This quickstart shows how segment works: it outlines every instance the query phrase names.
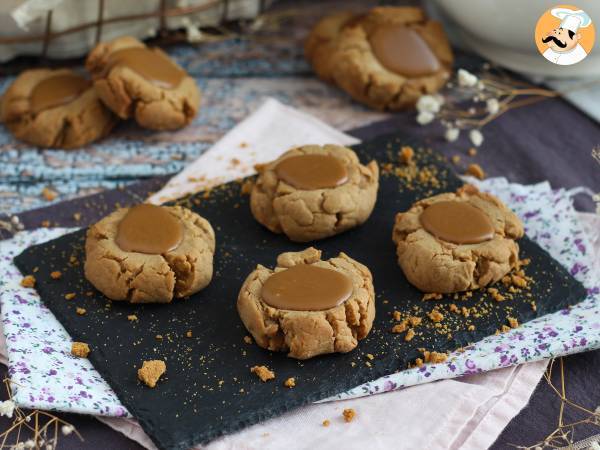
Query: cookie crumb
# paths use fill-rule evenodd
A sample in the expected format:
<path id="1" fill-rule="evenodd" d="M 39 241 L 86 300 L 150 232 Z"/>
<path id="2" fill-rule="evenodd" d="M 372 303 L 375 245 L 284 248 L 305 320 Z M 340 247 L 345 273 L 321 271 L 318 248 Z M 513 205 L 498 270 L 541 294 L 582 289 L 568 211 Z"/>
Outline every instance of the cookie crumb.
<path id="1" fill-rule="evenodd" d="M 535 301 L 532 301 L 530 304 L 533 311 L 537 311 L 537 306 Z"/>
<path id="2" fill-rule="evenodd" d="M 460 163 L 461 159 L 459 155 L 453 155 L 451 158 L 452 163 L 456 165 L 458 165 Z"/>
<path id="3" fill-rule="evenodd" d="M 161 376 L 165 373 L 166 369 L 166 365 L 164 361 L 160 360 L 151 360 L 147 361 L 144 361 L 142 367 L 138 371 L 138 379 L 146 384 L 148 387 L 153 388 L 155 387 L 157 382 Z"/>
<path id="4" fill-rule="evenodd" d="M 45 200 L 48 201 L 52 201 L 56 199 L 58 195 L 59 194 L 55 191 L 47 187 L 44 187 L 41 193 Z"/>
<path id="5" fill-rule="evenodd" d="M 405 336 L 404 340 L 408 342 L 414 338 L 415 334 L 414 330 L 411 327 L 407 332 Z"/>
<path id="6" fill-rule="evenodd" d="M 275 373 L 272 371 L 267 367 L 263 365 L 264 366 L 253 366 L 250 370 L 250 371 L 258 376 L 262 382 L 266 382 L 270 380 L 275 378 Z"/>
<path id="7" fill-rule="evenodd" d="M 190 331 L 189 329 L 186 333 L 186 337 L 188 338 L 192 338 L 193 336 L 191 329 Z"/>
<path id="8" fill-rule="evenodd" d="M 512 275 L 511 278 L 512 284 L 520 288 L 524 288 L 527 287 L 527 280 L 524 278 L 518 275 Z"/>
<path id="9" fill-rule="evenodd" d="M 519 323 L 517 319 L 512 317 L 508 317 L 507 319 L 509 324 L 511 328 L 517 328 L 519 327 Z"/>
<path id="10" fill-rule="evenodd" d="M 51 224 L 49 220 L 44 220 L 42 221 L 41 222 L 41 226 L 45 228 L 49 228 Z"/>
<path id="11" fill-rule="evenodd" d="M 22 287 L 28 288 L 32 288 L 35 286 L 36 280 L 34 276 L 32 275 L 25 275 L 27 276 L 23 277 L 20 283 Z"/>
<path id="12" fill-rule="evenodd" d="M 422 318 L 415 316 L 410 316 L 408 319 L 408 320 L 412 327 L 415 327 L 421 324 L 422 322 Z"/>
<path id="13" fill-rule="evenodd" d="M 330 421 L 327 419 L 326 419 L 322 422 L 322 426 L 325 427 L 329 427 L 330 425 Z"/>
<path id="14" fill-rule="evenodd" d="M 410 164 L 413 160 L 414 155 L 414 151 L 411 147 L 407 146 L 403 146 L 401 149 L 399 154 L 401 162 L 406 165 Z"/>
<path id="15" fill-rule="evenodd" d="M 71 353 L 74 356 L 78 357 L 85 358 L 89 355 L 90 351 L 89 345 L 87 343 L 79 342 L 72 342 Z"/>
<path id="16" fill-rule="evenodd" d="M 485 179 L 485 173 L 479 164 L 473 163 L 468 166 L 466 171 L 466 175 L 471 175 L 481 180 Z"/>
<path id="17" fill-rule="evenodd" d="M 422 299 L 423 301 L 434 300 L 439 300 L 443 298 L 442 294 L 436 293 L 427 293 L 423 295 Z"/>
<path id="18" fill-rule="evenodd" d="M 403 322 L 394 326 L 391 331 L 396 334 L 404 332 L 407 328 L 407 324 L 406 321 Z"/>
<path id="19" fill-rule="evenodd" d="M 487 292 L 490 293 L 493 299 L 499 302 L 506 300 L 505 296 L 499 293 L 498 289 L 494 288 L 489 288 L 488 287 Z"/>
<path id="20" fill-rule="evenodd" d="M 433 351 L 429 351 L 425 350 L 423 353 L 425 362 L 430 363 L 428 362 L 435 363 L 441 363 L 446 361 L 448 356 L 446 353 L 442 353 Z"/>
<path id="21" fill-rule="evenodd" d="M 475 330 L 475 326 L 471 324 L 471 325 L 468 326 L 467 330 L 469 331 L 473 331 Z"/>
<path id="22" fill-rule="evenodd" d="M 64 294 L 66 295 L 64 296 L 66 300 L 71 300 L 75 298 L 76 294 L 74 293 L 66 293 L 68 294 Z"/>
<path id="23" fill-rule="evenodd" d="M 428 315 L 431 320 L 436 323 L 439 322 L 441 322 L 444 318 L 443 314 L 436 310 L 432 310 Z"/>
<path id="24" fill-rule="evenodd" d="M 249 336 L 247 335 L 243 337 L 244 341 L 244 342 L 248 344 L 252 344 L 253 342 L 252 338 Z"/>
<path id="25" fill-rule="evenodd" d="M 472 157 L 476 156 L 477 155 L 477 151 L 476 148 L 472 147 L 468 149 L 468 155 Z"/>
<path id="26" fill-rule="evenodd" d="M 415 363 L 416 366 L 418 367 L 422 367 L 424 363 L 422 358 L 416 358 Z"/>
<path id="27" fill-rule="evenodd" d="M 86 309 L 81 307 L 77 307 L 76 310 L 77 315 L 85 315 L 87 311 L 86 310 Z"/>
<path id="28" fill-rule="evenodd" d="M 290 377 L 284 381 L 284 386 L 288 388 L 292 388 L 295 387 L 296 383 L 295 384 L 295 379 L 294 377 Z"/>
<path id="29" fill-rule="evenodd" d="M 367 353 L 366 356 L 369 360 L 373 360 L 374 359 L 374 355 L 370 353 Z"/>
<path id="30" fill-rule="evenodd" d="M 131 322 L 139 320 L 138 319 L 138 317 L 134 314 L 127 316 L 127 320 Z"/>
<path id="31" fill-rule="evenodd" d="M 73 214 L 73 217 L 75 221 L 80 221 L 82 216 L 81 213 L 77 212 Z"/>
<path id="32" fill-rule="evenodd" d="M 62 277 L 62 273 L 59 271 L 53 271 L 50 273 L 50 277 L 55 280 L 60 279 Z"/>
<path id="33" fill-rule="evenodd" d="M 395 321 L 401 321 L 402 317 L 401 313 L 398 311 L 394 311 L 393 313 L 393 317 Z"/>
<path id="34" fill-rule="evenodd" d="M 160 340 L 158 341 L 163 340 L 163 336 L 159 334 L 158 333 L 155 337 L 155 339 Z"/>
<path id="35" fill-rule="evenodd" d="M 356 416 L 356 413 L 354 409 L 352 408 L 347 408 L 349 409 L 344 409 L 342 414 L 343 414 L 344 421 L 347 423 L 352 422 Z"/>
<path id="36" fill-rule="evenodd" d="M 506 325 L 502 325 L 500 332 L 503 333 L 505 333 L 511 330 L 511 328 L 510 327 Z"/>

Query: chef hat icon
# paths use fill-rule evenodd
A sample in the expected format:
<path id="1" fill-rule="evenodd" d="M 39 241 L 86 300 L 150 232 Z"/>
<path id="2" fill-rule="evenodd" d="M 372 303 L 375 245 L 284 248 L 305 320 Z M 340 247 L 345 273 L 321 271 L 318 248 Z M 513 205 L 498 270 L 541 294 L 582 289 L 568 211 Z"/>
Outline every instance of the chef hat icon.
<path id="1" fill-rule="evenodd" d="M 561 20 L 560 27 L 571 31 L 575 33 L 577 32 L 579 28 L 583 28 L 588 27 L 591 23 L 591 19 L 588 14 L 581 10 L 573 10 L 566 8 L 555 8 L 551 10 L 551 14 Z"/>

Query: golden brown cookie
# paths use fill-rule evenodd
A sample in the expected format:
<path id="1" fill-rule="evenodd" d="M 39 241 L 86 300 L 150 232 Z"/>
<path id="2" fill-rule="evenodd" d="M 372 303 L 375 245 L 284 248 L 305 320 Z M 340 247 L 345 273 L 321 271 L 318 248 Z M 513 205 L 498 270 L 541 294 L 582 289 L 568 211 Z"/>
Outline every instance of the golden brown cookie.
<path id="1" fill-rule="evenodd" d="M 493 195 L 480 192 L 468 184 L 454 193 L 444 193 L 418 201 L 406 212 L 397 214 L 393 231 L 393 240 L 397 246 L 398 262 L 409 281 L 423 292 L 448 293 L 479 288 L 498 281 L 518 264 L 518 244 L 514 241 L 524 235 L 523 225 L 517 216 Z"/>
<path id="2" fill-rule="evenodd" d="M 0 119 L 16 138 L 41 147 L 74 148 L 83 146 L 108 134 L 116 122 L 116 117 L 103 105 L 90 82 L 80 75 L 68 69 L 53 70 L 49 69 L 36 69 L 23 71 L 7 89 L 0 104 Z"/>
<path id="3" fill-rule="evenodd" d="M 340 87 L 360 102 L 377 109 L 397 110 L 414 104 L 421 95 L 438 91 L 449 77 L 453 56 L 449 43 L 440 23 L 428 19 L 422 9 L 414 7 L 376 7 L 363 14 L 344 12 L 325 17 L 313 28 L 305 44 L 305 55 L 319 77 Z"/>
<path id="4" fill-rule="evenodd" d="M 141 127 L 157 130 L 174 130 L 189 124 L 197 113 L 200 102 L 200 92 L 195 81 L 166 54 L 157 48 L 149 48 L 133 37 L 124 36 L 98 45 L 90 53 L 86 61 L 86 68 L 93 75 L 95 89 L 105 105 L 122 119 L 134 118 Z"/>
<path id="5" fill-rule="evenodd" d="M 362 166 L 355 152 L 348 148 L 335 145 L 308 145 L 289 150 L 276 160 L 259 168 L 259 175 L 251 193 L 251 210 L 257 221 L 276 233 L 284 233 L 293 241 L 304 242 L 323 238 L 337 234 L 364 223 L 370 215 L 375 205 L 378 187 L 378 167 L 375 161 Z M 307 174 L 321 177 L 316 184 L 307 184 L 300 178 Z M 309 156 L 315 160 L 304 165 L 296 164 L 300 156 L 305 157 Z M 301 173 L 303 167 L 307 167 L 308 171 Z M 290 164 L 287 168 L 280 164 Z"/>
<path id="6" fill-rule="evenodd" d="M 85 277 L 102 293 L 113 300 L 125 300 L 134 303 L 169 303 L 175 297 L 184 297 L 195 293 L 207 286 L 211 280 L 213 271 L 213 257 L 215 249 L 215 234 L 209 222 L 197 214 L 183 207 L 161 207 L 150 205 L 138 205 L 131 208 L 119 209 L 89 228 L 86 241 Z"/>
<path id="7" fill-rule="evenodd" d="M 276 268 L 272 270 L 260 265 L 247 277 L 239 293 L 237 304 L 238 311 L 245 326 L 252 335 L 259 346 L 268 350 L 288 352 L 289 358 L 306 359 L 319 355 L 337 352 L 344 353 L 351 351 L 357 346 L 358 340 L 365 338 L 370 332 L 375 315 L 375 299 L 371 273 L 368 268 L 343 253 L 328 260 L 321 260 L 321 251 L 311 247 L 301 252 L 290 252 L 279 255 Z M 340 277 L 349 283 L 349 289 L 342 302 L 328 308 L 319 310 L 303 310 L 302 297 L 289 299 L 284 294 L 278 299 L 282 302 L 294 302 L 296 309 L 285 309 L 271 306 L 274 298 L 265 296 L 282 291 L 280 286 L 270 286 L 274 290 L 269 291 L 269 283 L 273 283 L 276 275 L 283 275 L 287 270 L 306 269 L 307 264 L 313 270 L 326 271 L 328 281 L 333 277 Z M 331 298 L 319 298 L 319 294 L 306 298 L 308 307 L 320 302 L 326 307 Z M 324 284 L 316 283 L 316 289 L 331 289 L 332 282 Z M 329 291 L 322 295 L 340 294 Z"/>

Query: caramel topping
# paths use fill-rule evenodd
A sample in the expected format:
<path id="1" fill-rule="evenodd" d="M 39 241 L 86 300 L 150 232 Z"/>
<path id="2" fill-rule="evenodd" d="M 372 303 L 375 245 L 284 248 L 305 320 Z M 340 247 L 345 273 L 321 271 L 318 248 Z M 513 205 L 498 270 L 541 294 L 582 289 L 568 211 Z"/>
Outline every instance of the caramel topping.
<path id="1" fill-rule="evenodd" d="M 310 190 L 328 188 L 332 188 L 344 184 L 348 179 L 348 173 L 346 167 L 340 159 L 329 155 L 315 154 L 305 154 L 286 158 L 277 164 L 275 171 L 278 177 L 282 180 L 298 189 L 305 190 Z"/>
<path id="2" fill-rule="evenodd" d="M 489 216 L 479 209 L 465 202 L 457 201 L 443 201 L 432 204 L 421 213 L 420 218 L 421 223 L 424 229 L 439 239 L 457 244 L 475 244 L 492 239 L 494 235 L 494 228 Z"/>
<path id="3" fill-rule="evenodd" d="M 117 245 L 126 252 L 137 252 L 149 254 L 163 254 L 173 250 L 179 245 L 183 237 L 183 228 L 181 222 L 164 207 L 147 204 L 140 204 L 130 208 L 118 225 L 116 240 Z"/>
<path id="4" fill-rule="evenodd" d="M 440 67 L 440 62 L 428 45 L 417 32 L 404 26 L 395 25 L 379 26 L 371 35 L 369 39 L 373 52 L 382 65 L 393 72 L 411 77 L 426 75 L 436 72 Z"/>
<path id="5" fill-rule="evenodd" d="M 69 103 L 79 97 L 91 84 L 89 81 L 77 74 L 61 74 L 43 80 L 34 87 L 30 97 L 31 111 L 36 114 L 44 110 L 52 108 Z"/>
<path id="6" fill-rule="evenodd" d="M 153 84 L 164 89 L 171 89 L 177 87 L 185 76 L 185 72 L 176 65 L 165 55 L 159 49 L 151 49 L 144 47 L 131 47 L 115 51 L 109 55 L 106 72 L 117 66 L 127 66 Z"/>
<path id="7" fill-rule="evenodd" d="M 279 309 L 305 311 L 316 311 L 329 309 L 339 305 L 348 299 L 353 291 L 353 286 L 349 277 L 337 271 L 313 265 L 301 264 L 275 273 L 269 277 L 263 285 L 261 295 L 266 304 Z"/>

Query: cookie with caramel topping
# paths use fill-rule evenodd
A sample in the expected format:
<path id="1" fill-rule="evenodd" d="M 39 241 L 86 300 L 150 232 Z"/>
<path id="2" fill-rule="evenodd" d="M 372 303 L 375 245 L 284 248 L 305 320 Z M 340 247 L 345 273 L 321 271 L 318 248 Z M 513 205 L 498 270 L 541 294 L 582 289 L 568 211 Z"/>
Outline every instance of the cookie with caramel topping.
<path id="1" fill-rule="evenodd" d="M 0 105 L 0 119 L 16 138 L 37 146 L 71 149 L 84 146 L 107 135 L 114 125 L 117 119 L 101 102 L 90 81 L 74 71 L 67 69 L 52 70 L 48 69 L 25 70 L 16 78 L 3 95 Z"/>
<path id="2" fill-rule="evenodd" d="M 397 110 L 413 105 L 422 94 L 438 92 L 449 77 L 453 56 L 448 40 L 440 23 L 428 19 L 421 8 L 414 7 L 377 7 L 361 14 L 342 12 L 322 18 L 312 30 L 305 44 L 305 55 L 319 77 L 340 87 L 358 101 L 376 109 L 385 110 Z"/>
<path id="3" fill-rule="evenodd" d="M 169 207 L 143 204 L 117 210 L 89 228 L 85 244 L 86 256 L 84 269 L 86 278 L 109 299 L 128 301 L 132 303 L 169 303 L 175 297 L 184 297 L 195 293 L 207 286 L 211 281 L 213 272 L 213 257 L 215 249 L 215 234 L 209 222 L 189 209 L 177 206 Z"/>
<path id="4" fill-rule="evenodd" d="M 252 189 L 250 203 L 252 213 L 256 220 L 275 233 L 285 233 L 292 241 L 305 242 L 320 239 L 340 233 L 364 223 L 370 215 L 375 205 L 378 187 L 378 167 L 375 161 L 362 166 L 355 152 L 346 147 L 334 145 L 308 145 L 289 150 L 276 160 L 259 168 L 259 175 Z"/>
<path id="5" fill-rule="evenodd" d="M 523 225 L 517 216 L 495 196 L 480 192 L 473 186 L 467 185 L 453 193 L 444 193 L 418 201 L 408 211 L 397 214 L 392 237 L 397 247 L 398 262 L 409 282 L 424 292 L 449 293 L 479 288 L 499 281 L 518 264 L 519 247 L 516 241 L 524 235 Z"/>
<path id="6" fill-rule="evenodd" d="M 133 37 L 126 36 L 98 44 L 90 53 L 86 61 L 86 69 L 91 73 L 94 80 L 94 86 L 99 96 L 109 109 L 123 119 L 134 118 L 141 127 L 157 130 L 175 130 L 189 124 L 197 113 L 200 102 L 200 92 L 195 81 L 165 53 L 157 48 L 150 48 Z"/>
<path id="7" fill-rule="evenodd" d="M 343 253 L 328 260 L 321 260 L 321 251 L 311 247 L 303 251 L 283 253 L 277 258 L 277 265 L 274 270 L 260 265 L 247 277 L 239 293 L 237 304 L 238 312 L 245 326 L 260 347 L 273 351 L 287 352 L 290 358 L 307 359 L 318 355 L 332 353 L 346 353 L 357 347 L 358 341 L 366 337 L 371 329 L 375 314 L 375 300 L 372 276 L 368 268 Z"/>

